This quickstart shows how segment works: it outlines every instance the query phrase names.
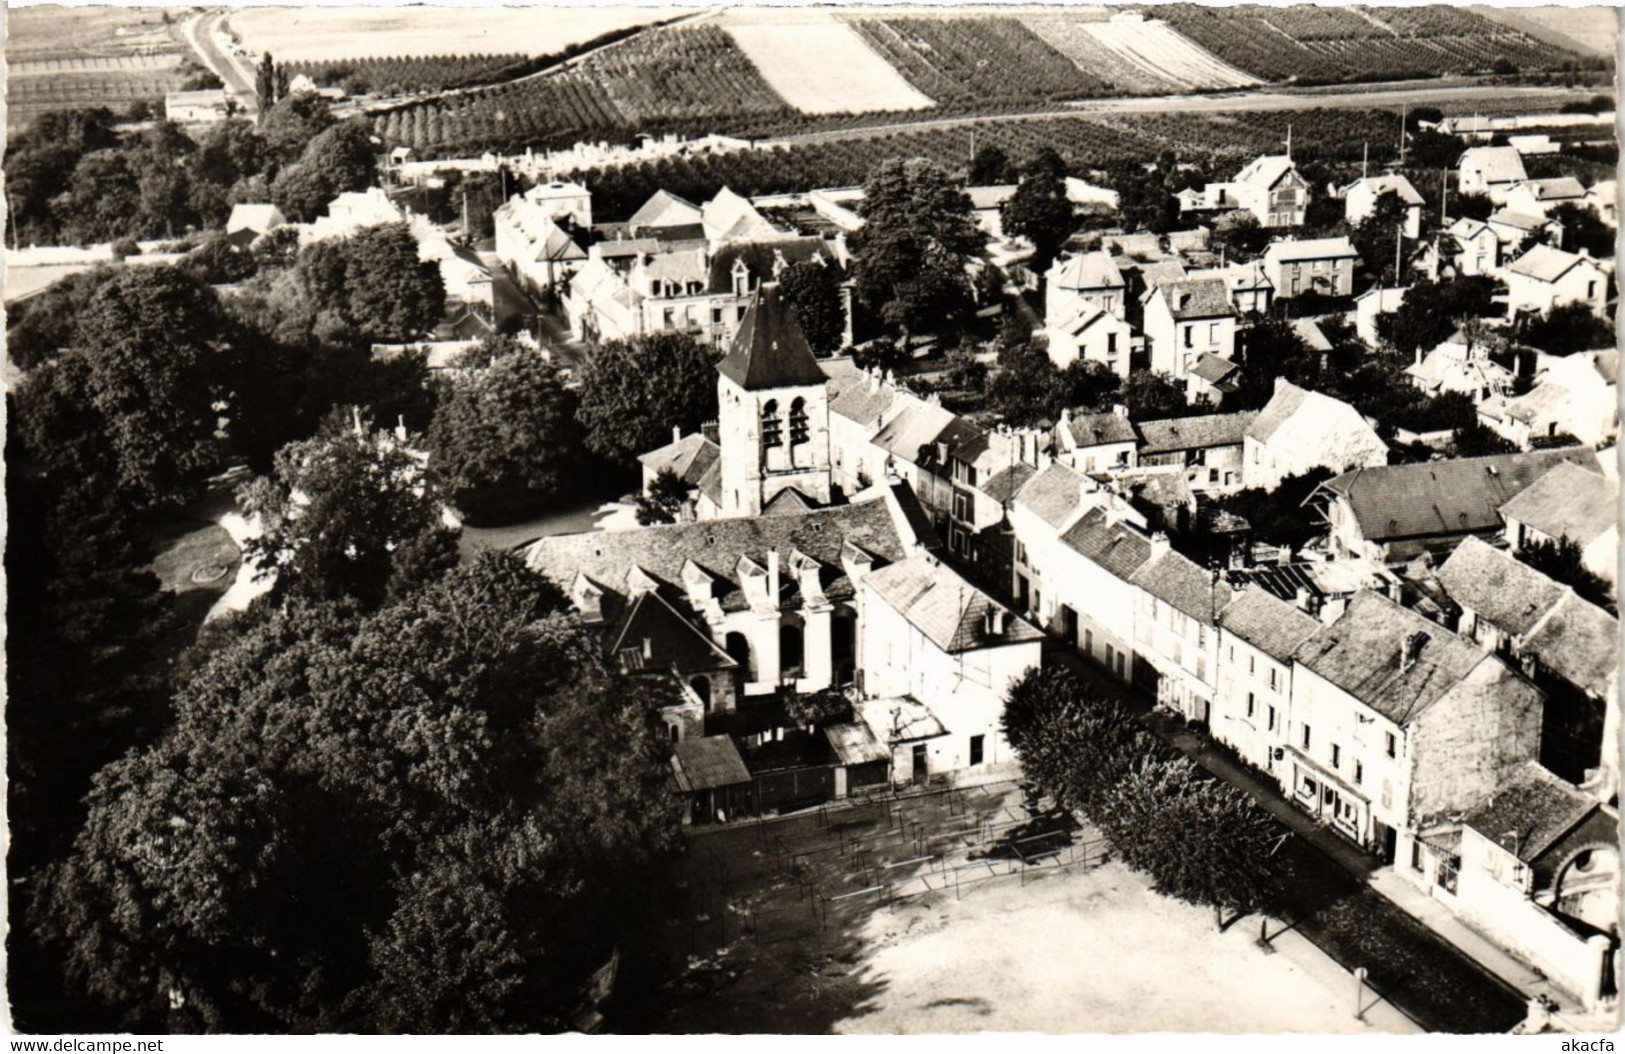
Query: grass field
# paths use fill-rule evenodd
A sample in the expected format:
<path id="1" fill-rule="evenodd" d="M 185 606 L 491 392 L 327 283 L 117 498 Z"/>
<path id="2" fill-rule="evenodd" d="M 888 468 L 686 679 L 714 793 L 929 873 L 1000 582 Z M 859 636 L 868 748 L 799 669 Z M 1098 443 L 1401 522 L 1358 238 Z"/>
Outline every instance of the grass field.
<path id="1" fill-rule="evenodd" d="M 791 106 L 804 113 L 851 113 L 924 109 L 933 106 L 933 100 L 910 85 L 892 66 L 874 52 L 850 26 L 819 8 L 776 11 L 743 11 L 724 14 L 721 24 L 770 85 Z"/>
<path id="2" fill-rule="evenodd" d="M 273 7 L 248 9 L 232 13 L 227 24 L 241 37 L 244 46 L 255 53 L 269 51 L 279 59 L 320 62 L 376 57 L 525 53 L 529 55 L 549 54 L 615 29 L 655 22 L 682 12 L 673 8 L 589 7 L 520 8 L 415 6 L 411 7 Z"/>
<path id="3" fill-rule="evenodd" d="M 1572 49 L 1583 54 L 1613 58 L 1616 52 L 1620 23 L 1617 9 L 1610 6 L 1568 7 L 1532 7 L 1504 8 L 1477 6 L 1468 9 L 1486 18 L 1499 22 L 1551 44 Z"/>
<path id="4" fill-rule="evenodd" d="M 185 63 L 189 54 L 176 29 L 180 13 L 156 9 L 43 5 L 9 8 L 6 13 L 7 129 L 25 128 L 39 114 L 58 109 L 101 106 L 121 110 L 138 101 L 160 102 L 167 91 L 176 89 L 189 73 Z"/>

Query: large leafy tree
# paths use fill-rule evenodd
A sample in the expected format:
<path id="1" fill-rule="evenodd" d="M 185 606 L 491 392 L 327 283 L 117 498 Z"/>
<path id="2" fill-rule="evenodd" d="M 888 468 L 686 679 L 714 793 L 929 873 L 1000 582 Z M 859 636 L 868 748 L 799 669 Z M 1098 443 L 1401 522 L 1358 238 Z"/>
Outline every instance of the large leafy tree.
<path id="1" fill-rule="evenodd" d="M 388 433 L 375 433 L 338 410 L 315 438 L 285 446 L 275 457 L 272 475 L 253 480 L 238 496 L 245 515 L 257 517 L 261 533 L 246 544 L 244 554 L 258 563 L 261 574 L 275 578 L 271 596 L 280 602 L 292 597 L 327 600 L 351 598 L 371 607 L 418 584 L 407 571 L 432 574 L 455 561 L 455 534 L 442 526 L 439 494 L 425 477 L 421 464 L 398 438 Z M 441 560 L 424 560 L 423 546 L 441 554 Z"/>
<path id="2" fill-rule="evenodd" d="M 807 260 L 788 266 L 779 277 L 780 290 L 791 306 L 797 322 L 812 349 L 820 355 L 831 355 L 840 349 L 843 341 L 846 321 L 841 287 L 844 277 L 839 267 L 832 262 L 820 260 Z"/>
<path id="3" fill-rule="evenodd" d="M 1615 255 L 1616 232 L 1603 221 L 1594 209 L 1565 202 L 1551 211 L 1550 219 L 1562 225 L 1561 243 L 1560 247 L 1568 251 L 1577 253 L 1583 250 L 1598 258 L 1611 258 Z"/>
<path id="4" fill-rule="evenodd" d="M 1505 290 L 1497 281 L 1486 276 L 1465 276 L 1441 281 L 1421 282 L 1411 288 L 1397 312 L 1379 316 L 1378 332 L 1408 359 L 1418 348 L 1431 349 L 1451 335 L 1464 319 L 1488 317 L 1497 313 L 1494 295 Z"/>
<path id="5" fill-rule="evenodd" d="M 1403 229 L 1408 208 L 1397 192 L 1390 190 L 1379 195 L 1371 212 L 1354 227 L 1351 233 L 1351 240 L 1359 254 L 1366 270 L 1379 278 L 1379 285 L 1395 285 L 1403 279 L 1403 263 L 1396 259 L 1396 251 L 1403 241 Z M 1395 267 L 1401 267 L 1400 273 L 1396 278 Z"/>
<path id="6" fill-rule="evenodd" d="M 411 341 L 420 339 L 440 321 L 445 309 L 445 287 L 436 264 L 419 260 L 416 240 L 403 222 L 367 227 L 347 237 L 316 242 L 302 250 L 296 267 L 316 314 L 316 335 L 326 344 L 363 346 L 374 341 Z"/>
<path id="7" fill-rule="evenodd" d="M 1241 340 L 1245 368 L 1242 374 L 1240 391 L 1234 401 L 1226 399 L 1226 407 L 1235 409 L 1262 408 L 1273 395 L 1275 379 L 1280 377 L 1300 386 L 1316 386 L 1320 366 L 1319 357 L 1312 352 L 1290 323 L 1282 315 L 1272 314 L 1257 319 L 1243 332 Z"/>
<path id="8" fill-rule="evenodd" d="M 1203 398 L 1193 402 L 1188 401 L 1183 390 L 1168 374 L 1150 370 L 1134 370 L 1121 387 L 1121 400 L 1134 420 L 1154 420 L 1196 415 L 1213 412 L 1211 402 Z"/>
<path id="9" fill-rule="evenodd" d="M 364 120 L 355 119 L 340 123 L 321 132 L 306 145 L 299 161 L 282 169 L 277 175 L 271 189 L 273 202 L 292 220 L 309 222 L 320 215 L 328 203 L 342 192 L 361 190 L 372 184 L 376 174 L 375 150 L 369 127 Z"/>
<path id="10" fill-rule="evenodd" d="M 879 164 L 865 184 L 864 227 L 854 238 L 856 291 L 865 305 L 903 334 L 940 323 L 961 314 L 971 303 L 970 283 L 964 267 L 984 242 L 972 219 L 969 199 L 941 168 L 928 161 L 891 159 Z"/>
<path id="11" fill-rule="evenodd" d="M 1582 351 L 1605 349 L 1615 345 L 1615 330 L 1609 319 L 1598 317 L 1586 303 L 1573 303 L 1556 307 L 1540 316 L 1523 321 L 1521 341 L 1553 355 L 1567 355 Z"/>
<path id="12" fill-rule="evenodd" d="M 1002 230 L 1008 235 L 1024 237 L 1035 246 L 1031 267 L 1040 273 L 1045 273 L 1074 229 L 1074 210 L 1066 192 L 1064 163 L 1054 149 L 1044 148 L 1028 165 L 1013 195 L 1001 208 Z"/>
<path id="13" fill-rule="evenodd" d="M 313 92 L 284 96 L 268 109 L 262 109 L 260 131 L 271 159 L 277 166 L 294 163 L 302 155 L 308 143 L 336 122 L 326 101 Z"/>
<path id="14" fill-rule="evenodd" d="M 49 945 L 64 949 L 73 986 L 116 1013 L 120 1026 L 145 1030 L 489 1032 L 562 1029 L 585 976 L 627 935 L 656 861 L 676 843 L 677 817 L 655 711 L 672 697 L 666 682 L 626 677 L 605 663 L 600 639 L 560 609 L 561 596 L 511 555 L 493 553 L 369 617 L 344 607 L 296 605 L 247 613 L 234 636 L 217 645 L 175 698 L 177 725 L 166 741 L 103 771 L 72 855 L 52 869 L 32 921 Z"/>
<path id="15" fill-rule="evenodd" d="M 565 386 L 558 369 L 538 350 L 507 342 L 509 346 L 495 352 L 488 367 L 467 372 L 451 381 L 443 394 L 427 437 L 430 472 L 464 515 L 477 520 L 501 519 L 531 512 L 557 494 L 569 475 L 580 446 L 581 429 L 575 418 L 575 397 Z"/>
<path id="16" fill-rule="evenodd" d="M 586 443 L 593 451 L 610 460 L 625 463 L 670 441 L 673 426 L 687 433 L 716 418 L 718 411 L 714 352 L 685 333 L 663 332 L 628 340 L 605 342 L 590 355 L 581 375 L 579 419 L 587 431 Z"/>

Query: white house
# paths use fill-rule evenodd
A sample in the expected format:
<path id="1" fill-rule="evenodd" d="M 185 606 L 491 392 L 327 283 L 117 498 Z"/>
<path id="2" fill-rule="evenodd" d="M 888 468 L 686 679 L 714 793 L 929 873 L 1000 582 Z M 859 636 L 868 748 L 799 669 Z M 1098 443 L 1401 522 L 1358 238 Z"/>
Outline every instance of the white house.
<path id="1" fill-rule="evenodd" d="M 568 221 L 581 230 L 591 229 L 593 222 L 592 197 L 588 188 L 578 182 L 553 180 L 536 184 L 520 197 L 548 218 L 557 222 Z"/>
<path id="2" fill-rule="evenodd" d="M 1045 317 L 1047 325 L 1054 327 L 1082 314 L 1085 307 L 1095 307 L 1121 318 L 1126 317 L 1126 281 L 1108 252 L 1097 250 L 1059 258 L 1046 274 Z"/>
<path id="3" fill-rule="evenodd" d="M 1544 215 L 1514 211 L 1510 207 L 1498 210 L 1489 217 L 1485 224 L 1494 232 L 1505 253 L 1510 253 L 1519 249 L 1528 241 L 1546 236 L 1556 239 L 1561 236 L 1562 224 L 1554 220 L 1548 220 Z"/>
<path id="4" fill-rule="evenodd" d="M 1609 226 L 1618 229 L 1617 194 L 1617 180 L 1609 180 L 1596 183 L 1586 192 L 1585 205 L 1593 210 Z"/>
<path id="5" fill-rule="evenodd" d="M 1318 392 L 1306 390 L 1277 377 L 1273 396 L 1246 431 L 1243 452 L 1243 482 L 1246 487 L 1274 490 L 1283 479 L 1319 468 L 1340 472 L 1355 468 L 1386 464 L 1387 447 L 1367 421 L 1351 405 Z"/>
<path id="6" fill-rule="evenodd" d="M 1612 349 L 1600 352 L 1587 352 L 1547 359 L 1537 373 L 1533 387 L 1526 393 L 1492 399 L 1479 406 L 1479 417 L 1488 427 L 1525 450 L 1536 440 L 1567 434 L 1590 446 L 1600 446 L 1615 439 L 1620 431 L 1617 377 L 1618 352 Z"/>
<path id="7" fill-rule="evenodd" d="M 1357 225 L 1374 213 L 1379 199 L 1385 194 L 1392 193 L 1397 195 L 1405 207 L 1403 232 L 1405 237 L 1415 239 L 1420 236 L 1420 220 L 1424 200 L 1408 179 L 1401 175 L 1383 175 L 1359 179 L 1344 188 L 1345 218 L 1350 225 Z"/>
<path id="8" fill-rule="evenodd" d="M 865 701 L 858 708 L 861 718 L 891 757 L 893 782 L 921 781 L 933 775 L 1006 763 L 1014 760 L 1001 728 L 1005 697 L 1011 685 L 1041 663 L 1042 633 L 927 553 L 872 571 L 863 577 L 859 598 L 859 682 Z"/>
<path id="9" fill-rule="evenodd" d="M 1415 362 L 1405 370 L 1415 386 L 1431 395 L 1458 393 L 1467 394 L 1476 406 L 1496 396 L 1509 396 L 1516 380 L 1514 372 L 1491 358 L 1491 350 L 1505 349 L 1506 341 L 1497 334 L 1474 335 L 1459 328 L 1453 335 L 1425 354 L 1418 347 Z"/>
<path id="10" fill-rule="evenodd" d="M 1368 290 L 1355 298 L 1356 332 L 1360 339 L 1369 347 L 1376 348 L 1382 342 L 1377 327 L 1377 319 L 1382 315 L 1397 312 L 1410 288 L 1383 288 L 1379 286 Z"/>
<path id="11" fill-rule="evenodd" d="M 1186 277 L 1192 280 L 1217 279 L 1224 281 L 1230 298 L 1237 311 L 1244 315 L 1267 312 L 1273 299 L 1274 287 L 1260 260 L 1243 263 L 1234 263 L 1224 267 L 1188 271 Z"/>
<path id="12" fill-rule="evenodd" d="M 1242 209 L 1252 214 L 1261 227 L 1272 228 L 1302 226 L 1311 190 L 1288 155 L 1266 155 L 1257 158 L 1242 169 L 1231 182 L 1208 184 L 1200 190 L 1186 190 L 1177 195 L 1182 211 L 1204 211 Z"/>
<path id="13" fill-rule="evenodd" d="M 1416 267 L 1426 273 L 1429 279 L 1436 280 L 1442 277 L 1486 275 L 1494 273 L 1500 262 L 1501 238 L 1486 222 L 1463 217 L 1455 220 L 1447 230 L 1432 242 L 1425 244 L 1417 255 Z"/>
<path id="14" fill-rule="evenodd" d="M 1126 406 L 1118 404 L 1109 412 L 1076 415 L 1064 408 L 1054 430 L 1054 457 L 1075 469 L 1087 473 L 1101 472 L 1116 468 L 1134 467 L 1139 435 L 1129 420 Z"/>
<path id="15" fill-rule="evenodd" d="M 388 195 L 383 188 L 374 186 L 361 191 L 339 193 L 328 205 L 326 214 L 301 230 L 301 245 L 336 237 L 344 237 L 366 227 L 406 221 L 406 214 Z"/>
<path id="16" fill-rule="evenodd" d="M 1553 209 L 1564 204 L 1583 206 L 1586 195 L 1585 187 L 1574 177 L 1559 177 L 1546 179 L 1530 179 L 1514 185 L 1508 190 L 1505 204 L 1508 211 L 1547 218 Z"/>
<path id="17" fill-rule="evenodd" d="M 1293 652 L 1320 628 L 1320 621 L 1257 585 L 1250 585 L 1238 592 L 1219 615 L 1219 668 L 1210 733 L 1255 768 L 1279 779 L 1283 760 L 1276 755 L 1285 745 L 1289 720 Z"/>
<path id="18" fill-rule="evenodd" d="M 228 235 L 243 231 L 250 231 L 255 235 L 263 235 L 281 226 L 287 222 L 285 217 L 276 205 L 263 203 L 257 204 L 240 203 L 233 206 L 227 221 L 226 231 Z"/>
<path id="19" fill-rule="evenodd" d="M 1051 545 L 1039 545 L 1028 535 L 1024 542 L 1031 559 L 1044 561 L 1050 570 L 1048 603 L 1049 621 L 1073 648 L 1120 681 L 1128 684 L 1143 667 L 1136 659 L 1135 621 L 1140 589 L 1131 582 L 1135 573 L 1152 557 L 1152 543 L 1144 519 L 1124 504 L 1101 497 L 1059 535 L 1050 535 Z"/>
<path id="20" fill-rule="evenodd" d="M 574 218 L 582 204 L 576 197 L 539 200 L 526 195 L 513 197 L 493 212 L 494 245 L 497 256 L 519 282 L 533 292 L 553 291 L 588 259 L 588 253 L 558 224 L 561 218 Z M 589 196 L 584 203 L 586 217 L 591 217 Z M 572 185 L 552 184 L 561 188 Z"/>
<path id="21" fill-rule="evenodd" d="M 1217 619 L 1230 598 L 1230 591 L 1215 572 L 1202 567 L 1172 549 L 1165 534 L 1151 535 L 1149 557 L 1128 579 L 1139 591 L 1134 611 L 1134 652 L 1150 670 L 1136 678 L 1146 684 L 1154 677 L 1157 702 L 1186 718 L 1211 725 L 1219 659 Z"/>
<path id="22" fill-rule="evenodd" d="M 1508 287 L 1508 317 L 1515 320 L 1520 313 L 1546 314 L 1556 307 L 1574 303 L 1586 304 L 1597 316 L 1606 316 L 1607 276 L 1584 249 L 1578 255 L 1542 244 L 1536 245 L 1503 269 L 1502 277 Z"/>
<path id="23" fill-rule="evenodd" d="M 1174 281 L 1153 286 L 1145 295 L 1143 328 L 1150 343 L 1151 368 L 1170 374 L 1175 380 L 1183 381 L 1201 356 L 1212 355 L 1229 360 L 1234 359 L 1237 318 L 1224 281 L 1216 279 Z"/>
<path id="24" fill-rule="evenodd" d="M 1554 466 L 1528 487 L 1499 508 L 1505 523 L 1505 538 L 1515 551 L 1536 543 L 1551 543 L 1565 538 L 1580 547 L 1583 565 L 1609 583 L 1616 583 L 1619 541 L 1617 481 L 1581 465 L 1565 463 Z"/>
<path id="25" fill-rule="evenodd" d="M 1346 236 L 1316 239 L 1276 241 L 1268 246 L 1263 257 L 1264 268 L 1273 285 L 1277 298 L 1288 298 L 1310 293 L 1336 297 L 1352 296 L 1354 270 L 1359 262 L 1358 252 Z"/>
<path id="26" fill-rule="evenodd" d="M 1132 326 L 1119 315 L 1095 304 L 1084 304 L 1072 315 L 1055 319 L 1045 327 L 1048 355 L 1057 367 L 1063 369 L 1080 359 L 1101 364 L 1126 380 L 1131 371 L 1133 354 L 1137 343 Z"/>
<path id="27" fill-rule="evenodd" d="M 1503 204 L 1512 186 L 1528 179 L 1521 157 L 1515 148 L 1508 147 L 1474 147 L 1464 152 L 1458 163 L 1458 187 L 1461 194 L 1483 194 L 1497 205 Z"/>

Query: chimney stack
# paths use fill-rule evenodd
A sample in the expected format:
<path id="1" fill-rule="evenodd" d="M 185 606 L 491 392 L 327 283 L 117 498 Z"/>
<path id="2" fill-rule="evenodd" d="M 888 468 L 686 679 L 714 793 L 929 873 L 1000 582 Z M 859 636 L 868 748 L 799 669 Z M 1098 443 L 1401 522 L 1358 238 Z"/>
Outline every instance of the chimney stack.
<path id="1" fill-rule="evenodd" d="M 1169 552 L 1171 548 L 1170 540 L 1165 532 L 1157 531 L 1150 536 L 1150 554 L 1148 562 L 1156 560 Z"/>
<path id="2" fill-rule="evenodd" d="M 779 603 L 780 593 L 780 577 L 779 554 L 776 547 L 769 550 L 767 555 L 768 587 L 768 594 L 769 602 L 775 604 Z"/>
<path id="3" fill-rule="evenodd" d="M 680 441 L 682 437 L 681 426 L 677 425 L 673 425 L 672 430 L 672 442 L 676 443 Z"/>
<path id="4" fill-rule="evenodd" d="M 1299 587 L 1296 592 L 1295 604 L 1304 613 L 1314 614 L 1316 605 L 1311 591 L 1306 587 Z"/>

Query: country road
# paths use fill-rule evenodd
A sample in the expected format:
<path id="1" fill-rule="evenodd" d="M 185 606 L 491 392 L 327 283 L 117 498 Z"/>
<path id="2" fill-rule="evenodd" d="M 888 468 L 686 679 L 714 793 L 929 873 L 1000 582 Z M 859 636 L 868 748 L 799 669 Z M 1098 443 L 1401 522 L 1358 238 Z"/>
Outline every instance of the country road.
<path id="1" fill-rule="evenodd" d="M 182 29 L 187 42 L 197 54 L 207 68 L 216 74 L 244 108 L 250 112 L 257 107 L 257 97 L 252 72 L 244 69 L 236 57 L 219 46 L 215 38 L 229 12 L 211 11 L 190 18 L 183 24 Z"/>
<path id="2" fill-rule="evenodd" d="M 1394 108 L 1403 105 L 1460 104 L 1482 99 L 1504 106 L 1508 100 L 1586 98 L 1595 92 L 1590 89 L 1532 86 L 1471 84 L 1419 86 L 1428 82 L 1408 82 L 1403 86 L 1369 89 L 1365 86 L 1225 92 L 1209 94 L 1094 99 L 1070 103 L 1050 110 L 923 119 L 794 134 L 754 141 L 757 147 L 773 147 L 888 136 L 908 132 L 1005 122 L 1158 112 L 1215 113 L 1327 108 L 1332 109 Z"/>

